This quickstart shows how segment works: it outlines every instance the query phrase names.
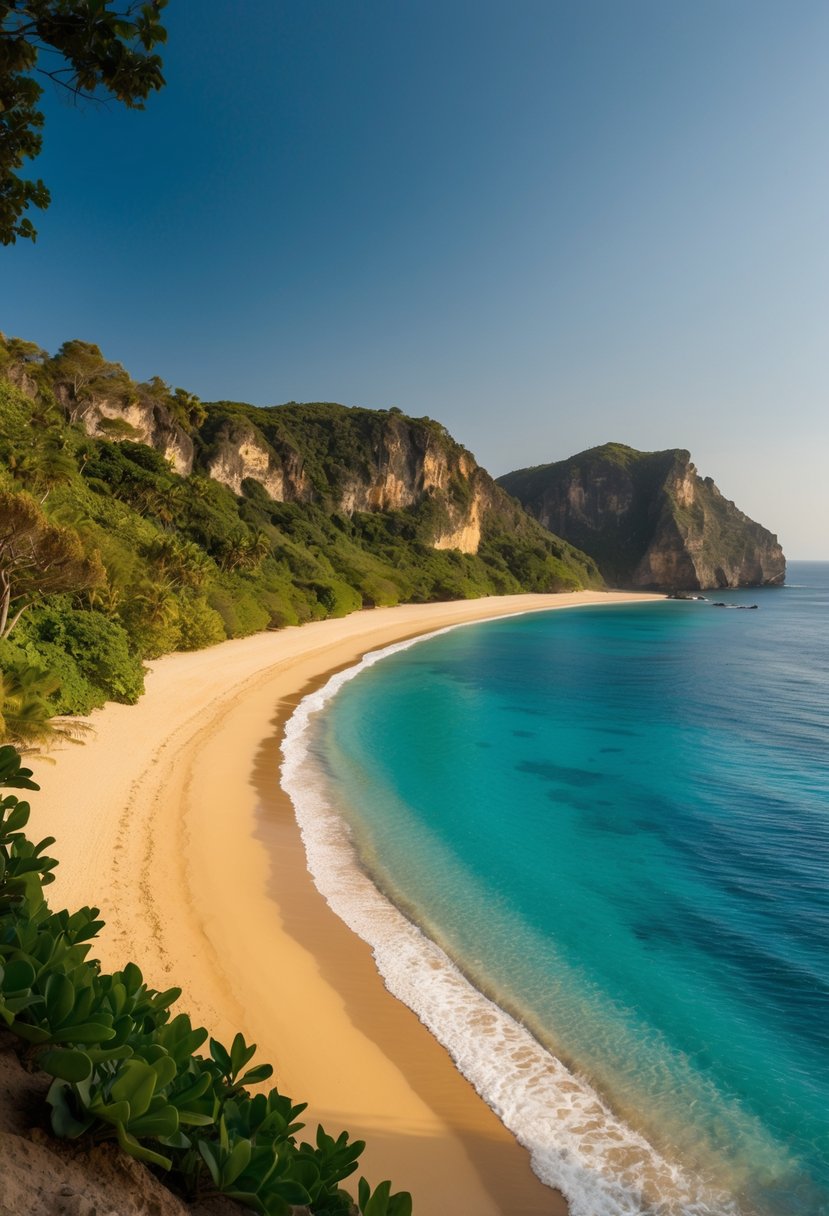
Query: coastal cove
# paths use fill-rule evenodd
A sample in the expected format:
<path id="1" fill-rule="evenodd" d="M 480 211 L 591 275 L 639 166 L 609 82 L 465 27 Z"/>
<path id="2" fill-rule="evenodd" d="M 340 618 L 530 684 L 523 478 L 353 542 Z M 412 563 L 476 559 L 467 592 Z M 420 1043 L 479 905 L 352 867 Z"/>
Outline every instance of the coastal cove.
<path id="1" fill-rule="evenodd" d="M 787 588 L 719 592 L 714 603 L 686 602 L 495 621 L 386 651 L 336 678 L 303 706 L 305 721 L 289 728 L 287 775 L 309 843 L 312 872 L 335 909 L 372 944 L 390 988 L 413 1006 L 532 1153 L 535 1169 L 548 1184 L 561 1186 L 579 1216 L 600 1212 L 825 1215 L 827 1207 L 826 1028 L 826 731 L 825 672 L 829 563 L 792 563 Z M 413 934 L 352 877 L 363 869 L 431 940 Z M 475 986 L 464 996 L 458 967 Z"/>
<path id="2" fill-rule="evenodd" d="M 310 881 L 294 816 L 276 788 L 281 728 L 302 697 L 371 650 L 455 624 L 512 614 L 661 597 L 585 592 L 553 596 L 530 595 L 380 609 L 231 642 L 198 653 L 170 655 L 152 664 L 145 698 L 135 707 L 109 705 L 89 720 L 93 731 L 83 746 L 61 748 L 39 774 L 42 790 L 33 800 L 33 829 L 56 835 L 59 863 L 54 905 L 96 904 L 107 920 L 98 951 L 105 965 L 121 965 L 127 953 L 139 963 L 151 984 L 183 987 L 182 1007 L 222 1039 L 241 1029 L 275 1067 L 280 1089 L 310 1103 L 308 1118 L 368 1139 L 364 1169 L 412 1191 L 419 1216 L 451 1210 L 459 1216 L 554 1216 L 565 1207 L 530 1171 L 528 1158 L 411 1013 L 389 996 L 375 972 L 368 949 L 333 916 Z"/>

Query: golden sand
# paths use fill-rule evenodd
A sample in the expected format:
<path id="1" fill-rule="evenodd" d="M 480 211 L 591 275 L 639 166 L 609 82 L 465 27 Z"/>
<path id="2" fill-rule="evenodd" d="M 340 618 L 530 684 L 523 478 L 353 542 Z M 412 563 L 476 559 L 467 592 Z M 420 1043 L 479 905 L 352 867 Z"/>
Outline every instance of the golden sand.
<path id="1" fill-rule="evenodd" d="M 42 792 L 32 796 L 32 833 L 56 835 L 57 879 L 50 892 L 52 906 L 99 905 L 107 922 L 97 949 L 107 969 L 135 960 L 155 987 L 182 986 L 181 1008 L 228 1044 L 237 1030 L 259 1045 L 259 1059 L 273 1062 L 280 1090 L 310 1104 L 305 1119 L 368 1141 L 360 1166 L 375 1186 L 383 1177 L 414 1194 L 416 1216 L 556 1216 L 567 1211 L 563 1199 L 533 1176 L 527 1156 L 411 1011 L 389 995 L 375 969 L 369 948 L 336 918 L 311 882 L 292 808 L 277 784 L 282 725 L 303 696 L 368 651 L 453 624 L 521 612 L 642 598 L 628 594 L 583 592 L 554 596 L 530 595 L 380 609 L 234 641 L 200 652 L 167 656 L 151 664 L 146 694 L 137 706 L 109 705 L 88 719 L 95 731 L 82 746 L 64 746 L 54 753 L 55 763 L 36 765 Z"/>

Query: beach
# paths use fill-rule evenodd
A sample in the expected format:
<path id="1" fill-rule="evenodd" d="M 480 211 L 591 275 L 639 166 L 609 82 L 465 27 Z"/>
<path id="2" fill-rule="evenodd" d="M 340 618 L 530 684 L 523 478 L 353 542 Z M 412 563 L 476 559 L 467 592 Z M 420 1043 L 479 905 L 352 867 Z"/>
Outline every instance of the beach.
<path id="1" fill-rule="evenodd" d="M 34 766 L 42 792 L 32 795 L 32 834 L 58 838 L 50 852 L 61 861 L 49 896 L 52 907 L 98 905 L 107 923 L 95 948 L 106 969 L 137 961 L 150 985 L 183 988 L 180 1007 L 227 1044 L 238 1030 L 259 1046 L 259 1059 L 273 1062 L 279 1089 L 307 1103 L 308 1138 L 319 1120 L 334 1135 L 343 1129 L 368 1143 L 360 1168 L 375 1186 L 383 1177 L 412 1192 L 417 1216 L 556 1216 L 567 1211 L 564 1201 L 532 1175 L 527 1152 L 517 1144 L 410 1010 L 389 995 L 375 969 L 369 948 L 336 918 L 311 882 L 291 805 L 278 783 L 282 729 L 301 699 L 368 651 L 452 625 L 522 612 L 660 597 L 620 593 L 579 592 L 560 595 L 526 595 L 378 609 L 229 642 L 203 651 L 171 655 L 149 664 L 146 694 L 136 706 L 109 705 L 89 718 L 90 730 L 83 745 L 63 745 Z"/>

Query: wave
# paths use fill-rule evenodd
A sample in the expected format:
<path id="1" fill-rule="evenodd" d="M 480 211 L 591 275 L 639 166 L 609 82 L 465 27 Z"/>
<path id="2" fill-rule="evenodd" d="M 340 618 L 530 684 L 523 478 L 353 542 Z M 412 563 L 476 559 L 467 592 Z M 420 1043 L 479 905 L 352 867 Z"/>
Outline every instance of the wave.
<path id="1" fill-rule="evenodd" d="M 312 719 L 330 703 L 344 684 L 389 655 L 461 626 L 452 626 L 366 654 L 361 662 L 337 674 L 301 702 L 287 724 L 283 744 L 282 785 L 293 802 L 313 882 L 334 912 L 372 948 L 376 965 L 389 992 L 408 1006 L 452 1057 L 456 1066 L 529 1154 L 533 1170 L 543 1183 L 564 1193 L 573 1216 L 737 1216 L 738 1209 L 732 1199 L 716 1193 L 659 1154 L 642 1135 L 618 1118 L 589 1084 L 547 1051 L 523 1025 L 477 990 L 444 951 L 415 925 L 378 889 L 362 869 L 347 826 L 332 802 L 326 775 L 312 751 Z"/>

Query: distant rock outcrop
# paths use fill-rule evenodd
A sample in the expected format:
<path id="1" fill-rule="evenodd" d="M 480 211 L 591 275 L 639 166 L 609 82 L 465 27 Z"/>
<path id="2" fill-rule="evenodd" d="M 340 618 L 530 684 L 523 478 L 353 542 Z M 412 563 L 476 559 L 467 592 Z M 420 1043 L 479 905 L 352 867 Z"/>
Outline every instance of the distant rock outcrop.
<path id="1" fill-rule="evenodd" d="M 752 520 L 721 494 L 712 479 L 700 477 L 687 451 L 679 449 L 646 453 L 612 442 L 558 462 L 513 472 L 498 479 L 499 485 L 518 499 L 539 522 L 594 558 L 608 584 L 624 588 L 697 590 L 744 586 L 781 585 L 785 579 L 785 558 L 776 536 Z"/>

